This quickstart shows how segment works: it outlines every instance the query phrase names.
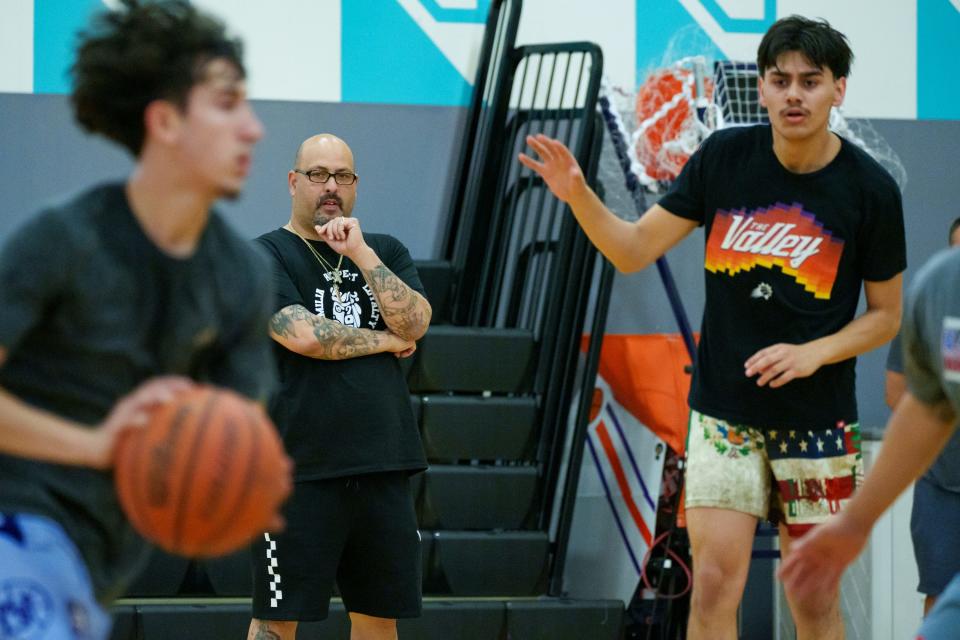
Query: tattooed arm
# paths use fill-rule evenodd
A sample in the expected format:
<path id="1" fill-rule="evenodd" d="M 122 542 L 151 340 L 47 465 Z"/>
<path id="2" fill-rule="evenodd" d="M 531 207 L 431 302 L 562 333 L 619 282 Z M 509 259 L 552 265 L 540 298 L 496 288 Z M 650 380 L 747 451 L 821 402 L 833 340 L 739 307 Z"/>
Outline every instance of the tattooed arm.
<path id="1" fill-rule="evenodd" d="M 311 313 L 301 305 L 288 305 L 273 315 L 270 322 L 270 336 L 286 348 L 302 355 L 314 358 L 328 360 L 343 360 L 382 352 L 401 353 L 413 347 L 413 342 L 402 338 L 388 331 L 378 331 L 348 327 L 336 321 Z"/>
<path id="2" fill-rule="evenodd" d="M 378 255 L 365 242 L 357 219 L 340 216 L 321 226 L 315 227 L 319 235 L 335 251 L 350 258 L 361 271 L 376 298 L 384 320 L 390 332 L 406 340 L 416 341 L 427 332 L 432 314 L 432 309 L 428 301 L 405 283 L 385 265 Z"/>
<path id="3" fill-rule="evenodd" d="M 408 340 L 415 341 L 422 337 L 428 329 L 433 310 L 425 298 L 406 284 L 376 257 L 376 264 L 369 268 L 360 267 L 363 275 L 376 297 L 384 320 L 391 332 Z"/>

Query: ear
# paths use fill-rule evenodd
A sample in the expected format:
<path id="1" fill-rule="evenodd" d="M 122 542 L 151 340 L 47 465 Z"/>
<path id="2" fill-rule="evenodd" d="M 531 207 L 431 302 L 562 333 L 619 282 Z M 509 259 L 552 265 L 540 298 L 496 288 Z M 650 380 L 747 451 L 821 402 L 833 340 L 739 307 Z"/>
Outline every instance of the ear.
<path id="1" fill-rule="evenodd" d="M 847 77 L 842 77 L 834 81 L 835 89 L 835 94 L 833 104 L 835 108 L 841 106 L 844 100 L 847 83 Z"/>
<path id="2" fill-rule="evenodd" d="M 144 112 L 145 140 L 153 139 L 165 144 L 170 144 L 174 143 L 179 132 L 182 120 L 182 115 L 179 109 L 170 101 L 157 99 L 148 104 Z"/>
<path id="3" fill-rule="evenodd" d="M 764 86 L 764 82 L 762 74 L 758 73 L 757 80 L 757 84 L 758 96 L 759 102 L 762 107 L 767 108 L 765 97 L 763 92 Z"/>
<path id="4" fill-rule="evenodd" d="M 295 196 L 297 174 L 291 169 L 288 173 L 288 190 L 291 197 Z"/>

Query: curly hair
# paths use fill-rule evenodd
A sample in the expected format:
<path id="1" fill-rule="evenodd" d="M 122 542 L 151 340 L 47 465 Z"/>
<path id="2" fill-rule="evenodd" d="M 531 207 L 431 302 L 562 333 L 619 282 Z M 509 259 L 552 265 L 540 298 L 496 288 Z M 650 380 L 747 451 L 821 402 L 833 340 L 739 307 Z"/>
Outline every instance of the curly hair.
<path id="1" fill-rule="evenodd" d="M 202 80 L 207 64 L 215 59 L 225 59 L 236 67 L 241 76 L 245 75 L 240 40 L 228 38 L 222 22 L 197 10 L 186 0 L 123 0 L 120 10 L 101 12 L 81 35 L 76 60 L 71 69 L 73 84 L 71 99 L 76 120 L 87 131 L 101 134 L 129 149 L 135 157 L 141 152 L 145 137 L 144 112 L 150 102 L 163 98 L 185 109 L 189 89 Z"/>
<path id="2" fill-rule="evenodd" d="M 793 15 L 776 21 L 768 30 L 759 44 L 757 62 L 759 72 L 762 76 L 768 68 L 775 67 L 780 56 L 786 53 L 795 51 L 799 52 L 818 68 L 829 68 L 836 79 L 848 77 L 853 59 L 853 55 L 845 35 L 835 29 L 825 20 L 813 20 L 801 16 Z"/>

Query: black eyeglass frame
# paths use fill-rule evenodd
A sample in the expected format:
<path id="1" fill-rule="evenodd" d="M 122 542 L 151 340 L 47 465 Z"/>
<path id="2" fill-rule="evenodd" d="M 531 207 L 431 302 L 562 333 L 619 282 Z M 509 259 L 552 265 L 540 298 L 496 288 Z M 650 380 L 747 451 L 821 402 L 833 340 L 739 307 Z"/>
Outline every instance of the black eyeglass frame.
<path id="1" fill-rule="evenodd" d="M 316 169 L 305 171 L 297 169 L 293 169 L 294 172 L 306 176 L 309 181 L 316 184 L 326 184 L 332 176 L 336 184 L 343 186 L 349 186 L 356 183 L 359 175 L 352 172 L 332 172 L 322 169 Z M 315 180 L 310 174 L 326 174 L 326 178 L 322 180 Z M 342 182 L 340 179 L 341 176 L 350 176 L 352 179 L 348 182 Z"/>

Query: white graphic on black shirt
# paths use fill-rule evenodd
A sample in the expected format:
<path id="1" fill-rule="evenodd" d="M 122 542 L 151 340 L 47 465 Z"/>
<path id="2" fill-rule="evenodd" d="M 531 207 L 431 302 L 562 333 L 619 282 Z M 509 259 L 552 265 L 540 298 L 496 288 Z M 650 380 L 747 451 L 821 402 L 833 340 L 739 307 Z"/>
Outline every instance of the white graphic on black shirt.
<path id="1" fill-rule="evenodd" d="M 756 298 L 761 298 L 765 300 L 769 300 L 772 297 L 773 291 L 772 287 L 768 283 L 762 282 L 755 287 L 751 293 L 751 298 L 758 299 Z"/>
<path id="2" fill-rule="evenodd" d="M 339 296 L 335 295 L 331 296 L 333 318 L 345 326 L 350 326 L 355 328 L 359 328 L 361 323 L 361 309 L 358 301 L 360 296 L 355 292 L 345 292 L 341 291 Z"/>
<path id="3" fill-rule="evenodd" d="M 328 317 L 350 327 L 359 328 L 364 324 L 370 329 L 376 330 L 381 316 L 380 307 L 372 290 L 366 282 L 361 289 L 366 295 L 369 305 L 369 318 L 365 320 L 365 310 L 358 291 L 345 291 L 342 284 L 339 290 L 339 297 L 331 290 L 319 287 L 315 287 L 314 300 L 315 314 Z M 360 276 L 345 269 L 340 272 L 343 282 L 356 282 Z M 326 304 L 328 298 L 332 306 L 328 316 Z M 323 274 L 328 282 L 333 279 L 325 276 L 329 274 Z"/>

